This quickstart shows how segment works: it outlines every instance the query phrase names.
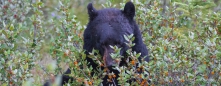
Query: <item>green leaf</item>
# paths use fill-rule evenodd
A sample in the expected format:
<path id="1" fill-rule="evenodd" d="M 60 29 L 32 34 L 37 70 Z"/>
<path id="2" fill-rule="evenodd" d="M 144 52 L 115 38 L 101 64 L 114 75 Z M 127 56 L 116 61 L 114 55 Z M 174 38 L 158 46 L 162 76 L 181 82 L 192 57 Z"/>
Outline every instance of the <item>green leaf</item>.
<path id="1" fill-rule="evenodd" d="M 191 73 L 187 73 L 187 75 L 189 78 L 193 78 L 195 76 Z"/>
<path id="2" fill-rule="evenodd" d="M 5 61 L 4 58 L 1 58 L 1 63 L 3 63 L 4 65 Z"/>
<path id="3" fill-rule="evenodd" d="M 124 35 L 124 37 L 126 41 L 130 41 L 128 37 L 129 36 Z"/>
<path id="4" fill-rule="evenodd" d="M 13 31 L 14 29 L 14 25 L 12 23 L 9 28 L 9 30 Z"/>
<path id="5" fill-rule="evenodd" d="M 3 27 L 6 27 L 6 25 L 4 21 L 3 22 Z"/>
<path id="6" fill-rule="evenodd" d="M 59 0 L 59 4 L 62 6 L 64 6 L 62 2 Z"/>
<path id="7" fill-rule="evenodd" d="M 198 70 L 201 74 L 202 73 L 206 70 L 207 65 L 203 64 L 201 65 L 199 65 Z"/>
<path id="8" fill-rule="evenodd" d="M 141 53 L 137 53 L 136 56 L 136 57 L 140 57 Z"/>
<path id="9" fill-rule="evenodd" d="M 2 30 L 2 32 L 6 37 L 7 39 L 8 37 L 8 35 L 6 31 L 4 30 Z"/>

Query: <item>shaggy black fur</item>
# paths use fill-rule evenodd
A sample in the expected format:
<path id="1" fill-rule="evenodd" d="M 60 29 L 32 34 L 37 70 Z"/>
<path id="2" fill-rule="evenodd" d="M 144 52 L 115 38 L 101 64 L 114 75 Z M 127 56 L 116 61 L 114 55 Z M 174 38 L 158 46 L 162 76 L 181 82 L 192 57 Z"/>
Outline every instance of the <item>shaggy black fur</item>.
<path id="1" fill-rule="evenodd" d="M 115 46 L 119 46 L 117 47 L 121 48 L 120 55 L 126 57 L 126 52 L 129 47 L 125 44 L 126 40 L 124 39 L 124 35 L 127 35 L 134 34 L 135 40 L 132 42 L 136 44 L 132 48 L 132 50 L 138 52 L 136 53 L 141 53 L 141 57 L 140 55 L 139 60 L 143 59 L 148 62 L 149 60 L 148 55 L 148 51 L 144 43 L 143 43 L 141 34 L 137 24 L 136 23 L 134 19 L 135 13 L 135 8 L 133 3 L 131 2 L 127 2 L 124 8 L 124 10 L 120 10 L 115 8 L 109 8 L 98 10 L 97 10 L 93 7 L 92 3 L 89 3 L 87 7 L 89 16 L 89 22 L 84 32 L 84 45 L 83 47 L 86 52 L 85 52 L 87 55 L 94 49 L 98 50 L 101 56 L 103 56 L 103 59 L 105 63 L 105 66 L 109 68 L 110 72 L 114 72 L 117 76 L 118 77 L 119 72 L 115 70 L 114 70 L 110 67 L 117 62 L 111 58 L 110 53 L 113 53 L 114 49 L 110 48 L 110 45 Z M 89 62 L 89 66 L 93 67 L 92 75 L 94 70 L 95 71 L 98 66 L 92 59 L 87 57 L 87 62 Z M 62 84 L 63 84 L 69 80 L 73 80 L 74 79 L 68 76 L 64 75 L 62 77 Z M 107 75 L 103 80 L 102 84 L 105 86 L 108 86 L 108 84 L 114 84 L 107 81 Z M 125 65 L 126 63 L 123 59 L 120 63 L 120 66 Z M 69 69 L 68 69 L 65 74 L 69 74 L 71 70 Z M 117 79 L 114 80 L 115 84 L 119 83 L 118 82 Z M 47 86 L 48 82 L 44 85 Z"/>

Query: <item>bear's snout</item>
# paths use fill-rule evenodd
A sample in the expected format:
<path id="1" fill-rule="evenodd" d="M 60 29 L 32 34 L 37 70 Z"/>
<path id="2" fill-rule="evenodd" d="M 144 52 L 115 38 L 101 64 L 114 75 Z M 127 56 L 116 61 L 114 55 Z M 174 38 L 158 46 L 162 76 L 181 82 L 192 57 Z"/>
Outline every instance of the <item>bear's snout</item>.
<path id="1" fill-rule="evenodd" d="M 115 60 L 115 59 L 112 58 L 110 54 L 113 53 L 114 53 L 114 49 L 113 49 L 109 46 L 103 46 L 104 50 L 103 59 L 105 68 L 106 67 L 108 67 L 118 64 Z"/>

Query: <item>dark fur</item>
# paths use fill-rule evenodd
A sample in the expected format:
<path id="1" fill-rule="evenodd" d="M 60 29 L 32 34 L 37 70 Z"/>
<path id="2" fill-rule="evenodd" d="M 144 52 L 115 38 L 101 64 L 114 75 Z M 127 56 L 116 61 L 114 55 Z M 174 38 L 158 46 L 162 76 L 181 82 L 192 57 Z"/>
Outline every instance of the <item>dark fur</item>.
<path id="1" fill-rule="evenodd" d="M 113 53 L 113 49 L 111 49 L 109 45 L 115 46 L 113 45 L 115 45 L 121 48 L 120 54 L 125 57 L 126 57 L 126 51 L 129 47 L 125 44 L 126 40 L 124 39 L 124 35 L 127 35 L 134 34 L 135 40 L 133 41 L 136 45 L 132 47 L 132 50 L 138 52 L 136 53 L 141 53 L 141 56 L 139 58 L 140 62 L 143 57 L 147 57 L 143 59 L 148 62 L 149 60 L 148 55 L 148 51 L 144 43 L 143 43 L 141 34 L 137 24 L 136 23 L 134 19 L 135 13 L 135 8 L 132 2 L 129 2 L 125 4 L 124 10 L 120 10 L 115 8 L 105 8 L 107 9 L 96 10 L 92 5 L 92 3 L 88 4 L 89 23 L 88 23 L 87 27 L 84 32 L 84 45 L 83 47 L 86 52 L 84 52 L 88 55 L 92 50 L 93 49 L 99 50 L 100 55 L 103 56 L 105 64 L 110 70 L 110 72 L 114 72 L 117 76 L 118 77 L 119 72 L 110 68 L 114 64 L 115 64 L 114 60 L 110 57 L 109 53 Z M 98 66 L 92 59 L 87 57 L 87 61 L 89 62 L 89 66 L 93 66 L 93 71 L 96 71 L 96 67 Z M 74 79 L 68 76 L 64 75 L 62 77 L 62 85 L 70 79 L 72 80 Z M 106 84 L 110 84 L 107 80 L 107 75 L 103 80 L 103 82 L 102 82 L 104 86 L 109 86 Z M 120 66 L 127 64 L 125 63 L 123 59 L 120 63 Z M 65 74 L 70 74 L 70 70 L 69 68 Z M 116 79 L 115 80 L 116 85 L 118 83 Z"/>

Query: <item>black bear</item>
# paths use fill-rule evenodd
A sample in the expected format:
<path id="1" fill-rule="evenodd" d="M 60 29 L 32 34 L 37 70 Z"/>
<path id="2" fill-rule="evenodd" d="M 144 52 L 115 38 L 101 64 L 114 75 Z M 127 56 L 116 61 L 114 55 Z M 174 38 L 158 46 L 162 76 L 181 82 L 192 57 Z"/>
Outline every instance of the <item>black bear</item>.
<path id="1" fill-rule="evenodd" d="M 129 48 L 125 43 L 127 42 L 124 37 L 124 35 L 129 35 L 133 34 L 135 38 L 133 42 L 136 44 L 132 47 L 132 51 L 136 51 L 137 53 L 141 53 L 141 56 L 138 58 L 140 62 L 142 58 L 143 59 L 148 62 L 149 61 L 148 52 L 146 46 L 143 42 L 141 33 L 134 19 L 135 13 L 135 7 L 133 3 L 131 2 L 127 2 L 123 10 L 121 10 L 114 8 L 107 8 L 99 10 L 97 10 L 93 7 L 92 3 L 89 3 L 87 7 L 89 16 L 89 22 L 84 32 L 84 43 L 83 48 L 85 51 L 86 55 L 87 55 L 94 49 L 99 51 L 99 53 L 104 61 L 104 66 L 108 68 L 110 72 L 114 72 L 117 76 L 116 76 L 117 78 L 119 73 L 118 71 L 111 68 L 117 62 L 109 55 L 115 51 L 109 46 L 116 46 L 119 48 L 121 48 L 120 53 L 121 56 L 127 57 L 127 53 L 126 52 Z M 109 86 L 110 84 L 117 85 L 118 85 L 118 82 L 116 78 L 113 82 L 107 82 L 108 76 L 104 76 L 102 84 L 105 86 Z M 91 58 L 87 57 L 87 62 L 89 62 L 89 66 L 93 67 L 92 75 L 98 66 Z M 62 75 L 62 85 L 69 81 L 74 79 L 66 75 Z M 120 67 L 122 65 L 128 64 L 123 60 L 122 59 L 119 63 Z M 71 70 L 69 69 L 64 73 L 66 74 L 70 74 Z M 49 85 L 46 82 L 45 86 Z"/>

